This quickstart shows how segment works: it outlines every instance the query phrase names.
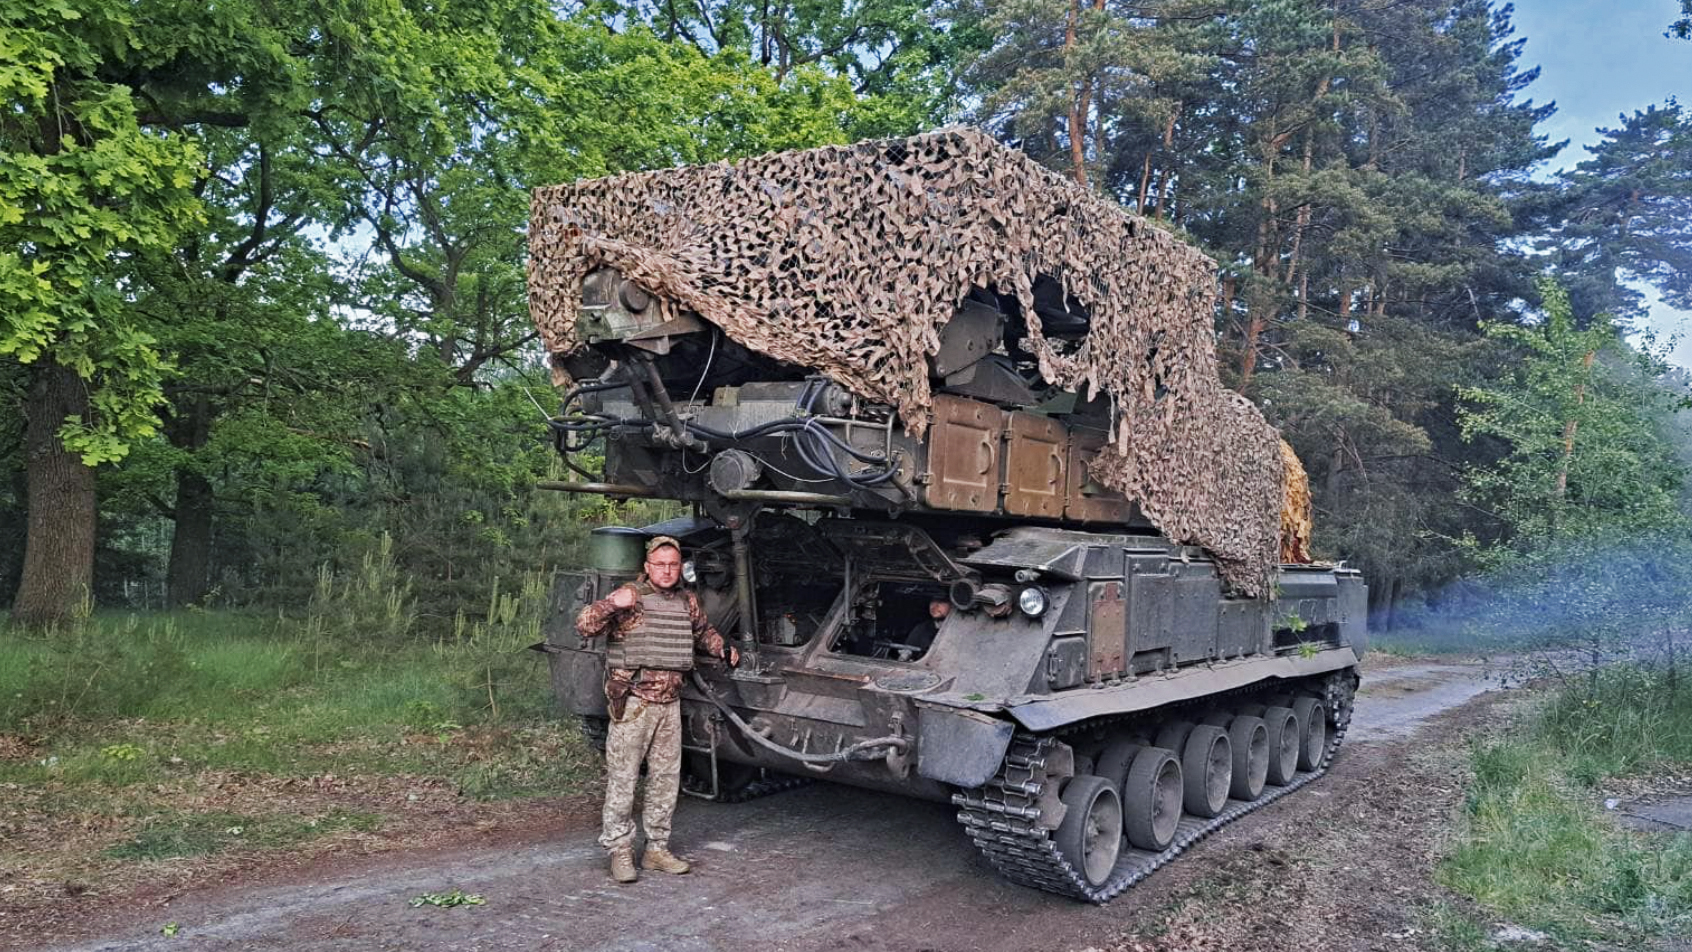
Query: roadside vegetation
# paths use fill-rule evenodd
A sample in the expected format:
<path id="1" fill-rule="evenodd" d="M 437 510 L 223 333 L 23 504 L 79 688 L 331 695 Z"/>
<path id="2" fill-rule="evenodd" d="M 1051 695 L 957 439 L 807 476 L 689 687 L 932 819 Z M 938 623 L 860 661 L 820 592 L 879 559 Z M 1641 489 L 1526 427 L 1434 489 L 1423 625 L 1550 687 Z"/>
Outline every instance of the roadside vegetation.
<path id="1" fill-rule="evenodd" d="M 551 716 L 543 656 L 524 649 L 538 640 L 551 583 L 537 573 L 492 587 L 476 618 L 460 615 L 431 635 L 420 628 L 408 587 L 384 541 L 345 575 L 323 571 L 304 615 L 294 618 L 227 611 L 187 610 L 162 614 L 84 613 L 51 632 L 0 628 L 0 855 L 0 878 L 54 885 L 74 893 L 138 876 L 137 863 L 297 847 L 319 838 L 353 838 L 450 814 L 451 825 L 475 816 L 474 802 L 565 796 L 581 790 L 595 775 L 592 758 L 571 723 Z"/>
<path id="2" fill-rule="evenodd" d="M 1441 910 L 1440 929 L 1452 949 L 1491 948 L 1497 921 L 1538 932 L 1567 947 L 1646 948 L 1653 940 L 1692 935 L 1692 834 L 1643 833 L 1622 828 L 1604 808 L 1605 792 L 1613 781 L 1632 779 L 1634 789 L 1651 788 L 1653 778 L 1682 775 L 1692 763 L 1692 695 L 1673 669 L 1615 666 L 1559 684 L 1521 706 L 1504 736 L 1476 743 L 1470 756 L 1473 776 L 1450 851 L 1437 874 L 1444 885 L 1480 903 L 1485 918 Z"/>

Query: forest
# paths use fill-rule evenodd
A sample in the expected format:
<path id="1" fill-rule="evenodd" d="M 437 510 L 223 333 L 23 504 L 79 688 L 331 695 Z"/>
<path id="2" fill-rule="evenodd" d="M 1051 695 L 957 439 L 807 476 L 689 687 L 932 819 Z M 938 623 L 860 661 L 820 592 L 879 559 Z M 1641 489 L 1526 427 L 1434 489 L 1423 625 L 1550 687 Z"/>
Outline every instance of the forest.
<path id="1" fill-rule="evenodd" d="M 1205 948 L 1646 949 L 1692 935 L 1692 701 L 1681 656 L 1692 619 L 1692 386 L 1662 313 L 1692 310 L 1692 113 L 1673 97 L 1632 103 L 1579 146 L 1565 142 L 1509 3 L 1472 0 L 0 0 L 0 950 L 96 936 L 135 948 L 180 939 L 323 949 L 458 945 L 534 949 L 616 935 L 598 948 L 664 947 L 639 927 L 745 920 L 716 947 L 1108 948 L 1120 952 Z M 1313 556 L 1360 569 L 1369 586 L 1369 652 L 1346 753 L 1316 788 L 1207 841 L 1134 901 L 1064 919 L 991 879 L 965 833 L 897 826 L 923 814 L 833 783 L 737 812 L 684 812 L 679 832 L 701 869 L 645 906 L 608 903 L 589 828 L 598 819 L 605 732 L 552 704 L 540 642 L 558 574 L 582 567 L 594 527 L 649 524 L 680 514 L 676 504 L 537 489 L 570 477 L 549 438 L 559 401 L 526 296 L 530 189 L 597 177 L 896 137 L 967 124 L 1215 259 L 1214 341 L 1223 384 L 1257 405 L 1302 458 L 1314 503 Z M 1692 0 L 1659 0 L 1639 56 L 1692 56 Z M 1687 811 L 1669 837 L 1620 823 L 1638 805 L 1668 794 Z M 773 771 L 744 789 L 773 794 L 797 783 Z M 1572 18 L 1619 17 L 1623 3 Z"/>
<path id="2" fill-rule="evenodd" d="M 1221 302 L 1214 324 L 1225 382 L 1257 403 L 1301 455 L 1316 499 L 1315 555 L 1364 569 L 1375 629 L 1438 627 L 1488 612 L 1503 626 L 1546 626 L 1546 605 L 1587 630 L 1620 612 L 1677 615 L 1689 568 L 1689 379 L 1641 324 L 1649 296 L 1692 307 L 1692 118 L 1676 100 L 1639 104 L 1579 157 L 1540 131 L 1555 105 L 1537 101 L 1509 6 L 1476 0 L 831 0 L 754 4 L 731 0 L 483 0 L 237 0 L 216 4 L 54 0 L 0 9 L 0 516 L 0 597 L 15 624 L 46 627 L 102 609 L 227 608 L 292 615 L 375 558 L 401 577 L 425 633 L 498 613 L 499 592 L 573 563 L 589 527 L 650 517 L 644 509 L 532 489 L 557 473 L 544 422 L 556 402 L 526 309 L 524 267 L 529 188 L 590 177 L 972 124 L 1197 245 L 1220 262 Z"/>

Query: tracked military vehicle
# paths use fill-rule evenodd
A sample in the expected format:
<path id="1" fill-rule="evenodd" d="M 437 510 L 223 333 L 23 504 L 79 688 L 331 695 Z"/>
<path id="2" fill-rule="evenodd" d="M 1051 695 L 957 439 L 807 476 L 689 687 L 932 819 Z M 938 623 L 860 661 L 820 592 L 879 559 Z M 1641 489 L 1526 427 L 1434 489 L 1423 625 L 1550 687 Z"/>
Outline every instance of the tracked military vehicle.
<path id="1" fill-rule="evenodd" d="M 793 153 L 537 189 L 531 229 L 530 306 L 567 396 L 551 431 L 574 477 L 549 489 L 677 501 L 678 518 L 643 529 L 597 529 L 587 572 L 561 576 L 545 646 L 559 703 L 592 731 L 606 724 L 603 645 L 583 643 L 572 628 L 576 609 L 638 573 L 646 536 L 675 535 L 712 622 L 742 649 L 738 670 L 703 659 L 683 698 L 689 793 L 724 800 L 777 788 L 798 775 L 953 803 L 963 831 L 1010 880 L 1088 901 L 1106 902 L 1210 832 L 1320 776 L 1344 737 L 1365 644 L 1366 585 L 1355 571 L 1307 561 L 1308 501 L 1297 462 L 1251 405 L 1220 387 L 1213 350 L 1214 267 L 1197 251 L 975 132 L 956 129 L 910 139 Z"/>

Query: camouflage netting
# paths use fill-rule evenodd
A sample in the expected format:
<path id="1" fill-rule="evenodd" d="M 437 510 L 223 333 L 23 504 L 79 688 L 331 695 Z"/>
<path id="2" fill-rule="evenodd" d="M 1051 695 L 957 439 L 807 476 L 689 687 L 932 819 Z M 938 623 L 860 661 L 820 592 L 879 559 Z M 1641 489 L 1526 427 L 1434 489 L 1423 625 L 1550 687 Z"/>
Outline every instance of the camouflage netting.
<path id="1" fill-rule="evenodd" d="M 1168 537 L 1212 551 L 1232 586 L 1248 594 L 1264 594 L 1279 550 L 1284 467 L 1276 433 L 1248 401 L 1219 384 L 1214 348 L 1215 265 L 1196 249 L 974 130 L 964 128 L 897 140 L 768 155 L 732 163 L 641 173 L 537 189 L 533 196 L 529 280 L 531 314 L 552 355 L 570 352 L 584 275 L 607 264 L 649 290 L 666 310 L 693 310 L 750 349 L 822 372 L 864 397 L 893 404 L 913 433 L 926 430 L 931 404 L 927 358 L 938 351 L 938 333 L 973 287 L 1015 296 L 1026 314 L 1034 314 L 1033 284 L 1042 274 L 1054 279 L 1091 314 L 1090 334 L 1078 345 L 1042 337 L 1036 320 L 1024 345 L 1049 383 L 1114 399 L 1115 430 L 1093 473 L 1100 482 L 1129 496 Z"/>
<path id="2" fill-rule="evenodd" d="M 1310 545 L 1313 528 L 1312 514 L 1313 504 L 1306 472 L 1293 447 L 1283 439 L 1278 442 L 1285 470 L 1284 486 L 1285 492 L 1281 513 L 1280 560 L 1285 563 L 1311 563 Z"/>

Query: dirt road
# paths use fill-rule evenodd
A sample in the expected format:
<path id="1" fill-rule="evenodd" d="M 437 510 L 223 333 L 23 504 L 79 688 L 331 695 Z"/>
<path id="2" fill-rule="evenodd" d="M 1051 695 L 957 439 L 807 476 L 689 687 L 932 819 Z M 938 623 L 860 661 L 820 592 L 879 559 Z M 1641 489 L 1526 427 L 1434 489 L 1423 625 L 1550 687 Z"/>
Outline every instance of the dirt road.
<path id="1" fill-rule="evenodd" d="M 1432 834 L 1405 829 L 1422 822 L 1432 831 L 1445 821 L 1456 785 L 1439 785 L 1444 769 L 1424 756 L 1475 723 L 1476 698 L 1492 686 L 1480 665 L 1440 661 L 1382 667 L 1368 675 L 1345 750 L 1327 778 L 1229 827 L 1115 903 L 1098 909 L 1004 883 L 977 855 L 944 806 L 821 784 L 732 807 L 686 801 L 677 819 L 676 849 L 696 860 L 695 872 L 685 877 L 648 876 L 621 889 L 606 880 L 594 829 L 581 820 L 510 847 L 484 845 L 310 866 L 274 881 L 208 886 L 165 905 L 116 915 L 101 940 L 46 946 L 63 952 L 105 950 L 501 950 L 595 952 L 817 949 L 987 950 L 1201 948 L 1239 932 L 1232 948 L 1276 950 L 1283 938 L 1304 948 L 1417 948 L 1416 881 L 1425 881 Z M 412 908 L 409 898 L 457 889 L 484 896 L 486 905 Z M 1346 900 L 1335 904 L 1319 891 L 1323 876 L 1336 877 Z M 1260 890 L 1276 902 L 1251 904 L 1248 897 Z M 179 924 L 174 937 L 159 932 L 165 923 Z"/>

